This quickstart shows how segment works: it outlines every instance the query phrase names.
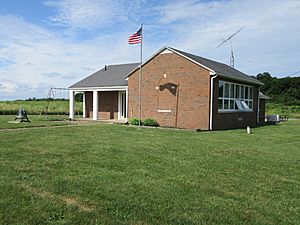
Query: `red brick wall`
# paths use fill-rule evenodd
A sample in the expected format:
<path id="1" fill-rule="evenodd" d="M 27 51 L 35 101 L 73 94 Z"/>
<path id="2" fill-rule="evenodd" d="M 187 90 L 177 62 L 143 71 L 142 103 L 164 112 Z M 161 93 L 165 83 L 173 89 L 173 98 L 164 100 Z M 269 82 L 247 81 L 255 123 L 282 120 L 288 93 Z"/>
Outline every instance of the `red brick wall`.
<path id="1" fill-rule="evenodd" d="M 92 118 L 93 104 L 93 92 L 85 92 L 85 104 L 86 118 Z"/>
<path id="2" fill-rule="evenodd" d="M 107 91 L 103 92 L 99 92 L 99 95 L 98 116 L 99 119 L 118 119 L 118 92 L 116 91 Z"/>
<path id="3" fill-rule="evenodd" d="M 257 86 L 253 86 L 253 111 L 251 112 L 218 112 L 218 104 L 217 106 L 218 98 L 218 93 L 219 89 L 218 87 L 219 83 L 219 78 L 217 77 L 214 81 L 214 87 L 213 120 L 213 130 L 231 129 L 234 128 L 244 128 L 248 126 L 256 126 L 257 124 L 257 118 L 258 92 L 258 88 Z M 246 84 L 244 83 L 235 81 L 221 78 L 224 80 L 230 81 L 235 83 Z"/>
<path id="4" fill-rule="evenodd" d="M 98 119 L 118 119 L 118 92 L 116 91 L 107 91 L 103 92 L 98 92 Z M 93 112 L 93 92 L 85 92 L 86 115 L 87 118 L 92 118 Z"/>
<path id="5" fill-rule="evenodd" d="M 161 54 L 152 59 L 150 62 L 143 66 L 142 85 L 141 83 L 142 120 L 146 118 L 155 118 L 160 125 L 166 127 L 174 127 L 194 129 L 200 129 L 207 130 L 209 127 L 209 104 L 210 78 L 209 71 L 174 53 Z M 128 114 L 129 118 L 138 117 L 138 87 L 139 69 L 128 78 L 129 102 Z M 158 112 L 158 110 L 171 110 L 171 112 Z M 166 73 L 166 78 L 163 77 Z"/>

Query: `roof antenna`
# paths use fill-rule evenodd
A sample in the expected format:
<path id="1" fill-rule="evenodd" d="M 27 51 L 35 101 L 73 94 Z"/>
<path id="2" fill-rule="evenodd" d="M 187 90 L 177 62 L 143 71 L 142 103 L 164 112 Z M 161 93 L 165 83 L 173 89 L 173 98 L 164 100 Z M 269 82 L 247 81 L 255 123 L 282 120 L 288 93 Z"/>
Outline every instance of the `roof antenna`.
<path id="1" fill-rule="evenodd" d="M 225 43 L 229 41 L 230 41 L 231 54 L 230 59 L 230 66 L 234 68 L 234 57 L 232 45 L 232 41 L 231 39 L 240 32 L 243 28 L 243 27 L 241 28 L 237 31 L 231 35 L 226 39 L 219 45 L 216 47 L 219 48 L 221 46 Z"/>
<path id="2" fill-rule="evenodd" d="M 107 71 L 107 65 L 105 65 L 104 70 L 105 71 Z"/>

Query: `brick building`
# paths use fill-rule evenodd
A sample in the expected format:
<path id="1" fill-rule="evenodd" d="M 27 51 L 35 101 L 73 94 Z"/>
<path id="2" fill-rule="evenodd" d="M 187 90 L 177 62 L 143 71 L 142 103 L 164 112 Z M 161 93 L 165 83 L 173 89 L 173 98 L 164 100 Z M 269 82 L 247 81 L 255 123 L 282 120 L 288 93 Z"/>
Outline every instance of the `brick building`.
<path id="1" fill-rule="evenodd" d="M 169 47 L 164 47 L 142 64 L 141 89 L 141 119 L 152 118 L 156 119 L 160 126 L 192 129 L 211 130 L 238 128 L 257 125 L 263 121 L 265 96 L 258 91 L 263 83 L 227 65 L 188 53 Z M 70 118 L 74 119 L 74 92 L 84 92 L 83 117 L 95 120 L 102 119 L 126 120 L 132 118 L 137 118 L 139 114 L 139 78 L 140 68 L 138 63 L 107 66 L 70 87 Z"/>

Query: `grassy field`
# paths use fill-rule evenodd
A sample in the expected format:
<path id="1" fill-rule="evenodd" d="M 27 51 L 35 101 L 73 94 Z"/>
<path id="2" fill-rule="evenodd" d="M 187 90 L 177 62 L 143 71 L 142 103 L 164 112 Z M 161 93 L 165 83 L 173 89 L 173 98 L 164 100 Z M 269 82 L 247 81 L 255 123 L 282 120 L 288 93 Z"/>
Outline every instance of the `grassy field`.
<path id="1" fill-rule="evenodd" d="M 49 101 L 51 102 L 43 101 L 31 101 L 18 100 L 14 101 L 0 101 L 0 115 L 15 115 L 20 108 L 22 107 L 26 110 L 28 114 L 32 114 L 39 115 L 43 110 L 44 112 L 46 107 L 48 104 L 48 112 L 51 114 L 68 114 L 69 108 L 69 101 L 63 100 Z M 82 102 L 76 102 L 75 105 L 75 112 L 77 113 L 81 113 L 82 115 Z"/>
<path id="2" fill-rule="evenodd" d="M 300 139 L 300 120 L 294 120 L 277 125 L 254 128 L 252 134 L 246 134 L 245 130 L 236 130 L 213 132 L 192 132 L 157 129 L 138 129 L 126 126 L 95 124 L 89 126 L 46 128 L 0 130 L 0 224 L 174 224 L 180 225 L 205 224 L 300 224 L 300 153 L 299 149 Z"/>
<path id="3" fill-rule="evenodd" d="M 289 106 L 285 106 L 281 104 L 277 103 L 267 102 L 266 107 L 266 115 L 286 115 L 293 118 L 300 118 L 300 105 Z"/>

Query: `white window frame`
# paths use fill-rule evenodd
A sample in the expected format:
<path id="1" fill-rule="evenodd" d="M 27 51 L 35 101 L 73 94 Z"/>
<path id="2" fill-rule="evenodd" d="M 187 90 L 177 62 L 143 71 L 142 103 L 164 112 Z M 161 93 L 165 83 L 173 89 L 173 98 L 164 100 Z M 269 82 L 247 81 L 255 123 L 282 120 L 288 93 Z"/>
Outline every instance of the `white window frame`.
<path id="1" fill-rule="evenodd" d="M 219 80 L 219 83 L 223 81 L 223 93 L 221 98 L 218 93 L 218 112 L 253 112 L 253 105 L 254 87 L 252 86 L 242 84 L 238 83 L 230 82 L 222 80 Z M 228 90 L 228 95 L 229 96 L 225 97 L 225 84 L 228 84 L 229 89 Z M 237 87 L 236 89 L 237 84 L 239 87 L 239 94 L 237 99 L 236 97 L 236 93 Z M 228 108 L 225 108 L 225 103 L 224 105 L 225 100 L 228 101 Z M 220 99 L 222 102 L 222 106 L 223 107 L 219 108 L 219 103 Z M 232 84 L 234 89 L 232 98 L 231 93 Z M 248 95 L 246 99 L 245 93 L 246 95 L 246 88 L 248 88 Z M 244 93 L 243 94 L 244 98 L 241 98 L 242 94 L 242 88 Z M 250 96 L 250 89 L 252 89 L 252 96 Z M 232 102 L 233 102 L 233 107 L 230 107 Z M 248 103 L 252 102 L 251 103 L 251 104 Z"/>

